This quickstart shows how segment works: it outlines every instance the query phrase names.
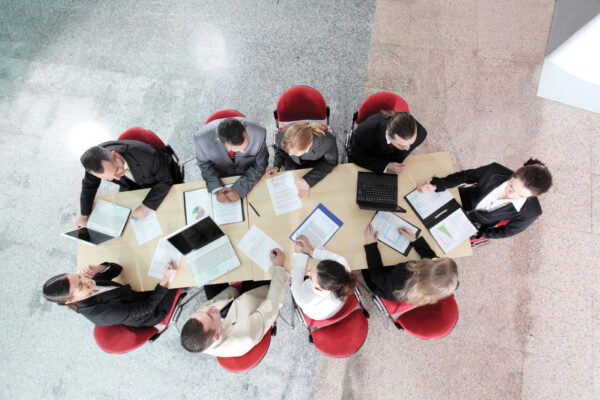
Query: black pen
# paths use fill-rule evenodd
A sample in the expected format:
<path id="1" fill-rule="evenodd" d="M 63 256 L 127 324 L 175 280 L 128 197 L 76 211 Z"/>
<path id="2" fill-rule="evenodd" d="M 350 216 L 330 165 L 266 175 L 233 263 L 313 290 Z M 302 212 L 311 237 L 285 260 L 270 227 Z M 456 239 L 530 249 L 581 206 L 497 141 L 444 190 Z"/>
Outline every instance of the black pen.
<path id="1" fill-rule="evenodd" d="M 259 218 L 260 216 L 260 215 L 255 208 L 249 201 L 248 203 L 253 210 L 256 214 Z"/>

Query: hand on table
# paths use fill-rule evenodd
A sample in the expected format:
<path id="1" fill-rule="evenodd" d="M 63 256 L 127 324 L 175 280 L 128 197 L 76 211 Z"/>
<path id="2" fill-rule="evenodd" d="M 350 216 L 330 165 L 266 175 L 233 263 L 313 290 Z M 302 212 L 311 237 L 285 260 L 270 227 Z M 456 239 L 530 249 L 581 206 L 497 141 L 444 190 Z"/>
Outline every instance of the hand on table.
<path id="1" fill-rule="evenodd" d="M 166 263 L 164 268 L 163 277 L 159 283 L 159 285 L 166 288 L 168 285 L 172 277 L 174 277 L 177 271 L 177 263 L 172 258 L 170 261 Z"/>
<path id="2" fill-rule="evenodd" d="M 270 166 L 268 168 L 267 166 L 265 173 L 269 176 L 273 176 L 279 172 L 279 168 L 278 167 Z"/>
<path id="3" fill-rule="evenodd" d="M 417 239 L 416 236 L 414 236 L 411 230 L 406 227 L 398 227 L 398 233 L 402 235 L 406 238 L 411 242 L 413 242 Z"/>
<path id="4" fill-rule="evenodd" d="M 295 251 L 299 253 L 302 253 L 312 255 L 314 249 L 310 244 L 309 240 L 308 239 L 305 235 L 300 235 L 295 242 Z"/>
<path id="5" fill-rule="evenodd" d="M 437 188 L 435 185 L 431 184 L 431 180 L 428 181 L 424 183 L 421 183 L 417 184 L 417 189 L 420 193 L 431 192 L 436 190 Z"/>
<path id="6" fill-rule="evenodd" d="M 364 232 L 365 244 L 370 244 L 375 243 L 377 242 L 378 232 L 373 230 L 373 228 L 370 223 L 365 227 Z"/>
<path id="7" fill-rule="evenodd" d="M 386 169 L 386 173 L 396 174 L 400 174 L 403 170 L 405 168 L 404 164 L 395 162 L 390 162 L 389 164 L 388 162 Z"/>
<path id="8" fill-rule="evenodd" d="M 302 199 L 310 194 L 310 187 L 307 182 L 303 179 L 298 179 L 300 180 L 296 181 L 296 185 L 298 190 L 298 196 L 301 200 Z"/>
<path id="9" fill-rule="evenodd" d="M 105 271 L 108 267 L 107 267 L 103 265 L 87 265 L 87 266 L 83 268 L 81 272 L 81 276 L 90 279 L 98 273 L 101 273 Z"/>
<path id="10" fill-rule="evenodd" d="M 78 228 L 84 227 L 87 226 L 87 223 L 89 219 L 89 215 L 85 216 L 80 214 L 76 214 L 78 215 L 72 220 L 72 223 L 73 227 Z"/>
<path id="11" fill-rule="evenodd" d="M 146 206 L 142 204 L 142 205 L 139 206 L 131 213 L 130 218 L 133 219 L 141 219 L 145 217 L 149 211 L 150 209 Z"/>
<path id="12" fill-rule="evenodd" d="M 220 202 L 234 202 L 240 199 L 240 197 L 238 193 L 234 190 L 230 188 L 223 188 L 217 192 L 217 200 Z"/>
<path id="13" fill-rule="evenodd" d="M 276 248 L 277 249 L 273 249 L 270 253 L 270 258 L 274 266 L 283 266 L 285 259 L 285 255 L 282 249 Z"/>

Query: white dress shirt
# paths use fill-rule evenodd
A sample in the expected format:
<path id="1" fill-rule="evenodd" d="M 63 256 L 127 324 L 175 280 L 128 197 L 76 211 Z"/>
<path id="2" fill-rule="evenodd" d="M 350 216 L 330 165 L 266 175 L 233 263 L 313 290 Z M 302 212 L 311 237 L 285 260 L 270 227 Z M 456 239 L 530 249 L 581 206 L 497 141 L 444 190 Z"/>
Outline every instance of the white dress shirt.
<path id="1" fill-rule="evenodd" d="M 520 211 L 526 200 L 526 198 L 514 199 L 498 199 L 503 195 L 508 182 L 508 180 L 494 189 L 477 204 L 476 210 L 489 212 L 500 208 L 508 204 L 513 204 L 513 205 L 517 211 Z"/>

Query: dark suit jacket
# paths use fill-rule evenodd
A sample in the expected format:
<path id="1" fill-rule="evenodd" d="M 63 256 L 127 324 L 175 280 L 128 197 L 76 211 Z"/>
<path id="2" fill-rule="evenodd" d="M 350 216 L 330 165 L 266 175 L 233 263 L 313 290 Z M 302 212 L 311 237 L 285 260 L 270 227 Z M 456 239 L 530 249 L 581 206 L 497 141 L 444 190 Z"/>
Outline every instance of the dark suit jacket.
<path id="1" fill-rule="evenodd" d="M 284 166 L 286 170 L 307 168 L 312 167 L 314 168 L 302 177 L 311 187 L 324 178 L 338 163 L 338 150 L 335 138 L 328 130 L 324 136 L 313 135 L 312 143 L 307 153 L 299 157 L 290 155 L 285 152 L 281 146 L 284 134 L 291 125 L 276 134 L 276 149 L 274 159 L 274 166 L 280 168 Z"/>
<path id="2" fill-rule="evenodd" d="M 372 292 L 386 300 L 395 301 L 403 300 L 395 297 L 393 291 L 403 289 L 407 281 L 414 274 L 406 268 L 407 263 L 400 263 L 394 266 L 384 267 L 376 242 L 365 246 L 368 269 L 362 271 L 365 282 Z M 422 258 L 433 258 L 437 255 L 432 251 L 430 247 L 423 237 L 420 237 L 411 244 Z"/>
<path id="3" fill-rule="evenodd" d="M 101 293 L 78 302 L 72 303 L 77 306 L 79 312 L 96 325 L 103 326 L 108 326 L 120 324 L 135 327 L 151 327 L 162 321 L 168 314 L 173 303 L 176 290 L 169 290 L 157 284 L 153 292 L 134 292 L 129 285 L 123 285 L 110 281 L 123 271 L 120 265 L 112 263 L 102 263 L 109 267 L 105 272 L 96 274 L 93 278 L 97 285 L 106 286 L 117 286 L 117 288 Z"/>
<path id="4" fill-rule="evenodd" d="M 349 161 L 377 173 L 382 173 L 389 162 L 397 162 L 401 163 L 411 152 L 425 140 L 427 132 L 423 126 L 417 121 L 417 137 L 414 143 L 410 146 L 409 150 L 400 150 L 391 145 L 387 144 L 385 135 L 388 120 L 379 113 L 371 116 L 357 126 L 351 136 L 349 154 Z"/>
<path id="5" fill-rule="evenodd" d="M 142 203 L 150 209 L 156 210 L 174 183 L 183 182 L 177 171 L 177 165 L 165 152 L 145 143 L 132 140 L 123 140 L 121 141 L 111 141 L 100 144 L 99 146 L 111 151 L 115 151 L 125 159 L 128 165 L 135 182 L 124 176 L 119 180 L 111 181 L 121 186 L 121 191 L 145 188 L 152 188 Z M 91 213 L 94 199 L 101 180 L 87 171 L 83 179 L 80 200 L 81 215 L 87 215 Z"/>
<path id="6" fill-rule="evenodd" d="M 461 198 L 463 202 L 463 208 L 472 222 L 476 222 L 482 225 L 478 232 L 477 237 L 498 238 L 504 238 L 520 233 L 533 223 L 542 213 L 541 207 L 537 197 L 529 197 L 518 212 L 511 203 L 491 212 L 474 210 L 478 203 L 495 188 L 511 178 L 513 171 L 497 163 L 493 163 L 474 169 L 460 171 L 443 178 L 433 177 L 431 183 L 436 186 L 436 191 L 440 191 L 457 186 L 464 183 L 469 184 L 476 184 L 476 187 L 461 191 Z M 501 220 L 510 220 L 509 224 L 499 227 L 494 227 Z"/>

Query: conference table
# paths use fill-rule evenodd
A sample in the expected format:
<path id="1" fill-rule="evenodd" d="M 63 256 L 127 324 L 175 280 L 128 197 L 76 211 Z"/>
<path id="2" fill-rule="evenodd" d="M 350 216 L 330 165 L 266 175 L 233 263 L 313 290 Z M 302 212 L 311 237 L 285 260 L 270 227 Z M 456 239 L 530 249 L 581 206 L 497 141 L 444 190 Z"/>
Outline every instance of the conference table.
<path id="1" fill-rule="evenodd" d="M 324 248 L 344 256 L 354 271 L 367 267 L 364 246 L 363 230 L 375 215 L 375 211 L 359 209 L 356 200 L 356 184 L 358 172 L 366 170 L 353 164 L 339 164 L 334 170 L 312 188 L 309 196 L 302 200 L 302 208 L 276 217 L 266 183 L 268 176 L 263 176 L 242 202 L 245 218 L 243 222 L 220 225 L 222 229 L 229 237 L 242 265 L 210 283 L 218 283 L 248 280 L 266 280 L 271 278 L 271 270 L 265 271 L 253 262 L 236 246 L 254 224 L 281 246 L 286 255 L 285 266 L 290 272 L 294 246 L 289 237 L 311 212 L 321 203 L 344 223 Z M 118 281 L 130 284 L 133 289 L 140 291 L 152 290 L 159 280 L 147 275 L 159 237 L 139 246 L 132 228 L 128 223 L 121 237 L 96 248 L 79 242 L 77 254 L 77 271 L 89 264 L 96 264 L 106 261 L 116 262 L 124 267 Z M 408 212 L 397 215 L 421 229 L 421 234 L 435 252 L 440 256 L 444 254 L 436 242 L 403 197 L 415 188 L 417 183 L 424 181 L 435 175 L 444 176 L 454 172 L 449 152 L 434 153 L 408 156 L 404 162 L 405 168 L 398 178 L 398 204 Z M 203 180 L 174 185 L 156 211 L 163 237 L 185 225 L 184 191 L 205 187 Z M 97 197 L 133 209 L 139 205 L 150 189 L 143 189 L 134 191 L 106 194 Z M 421 258 L 413 248 L 406 256 L 379 242 L 379 248 L 385 266 Z M 195 286 L 195 282 L 184 257 L 182 257 L 174 280 L 169 284 L 171 288 Z M 445 255 L 452 258 L 471 256 L 472 250 L 469 241 L 465 241 Z M 280 172 L 292 173 L 295 179 L 300 179 L 309 169 Z M 236 182 L 237 177 L 223 178 L 225 184 Z M 458 189 L 449 190 L 459 203 Z M 308 268 L 316 264 L 319 260 L 309 259 Z"/>

